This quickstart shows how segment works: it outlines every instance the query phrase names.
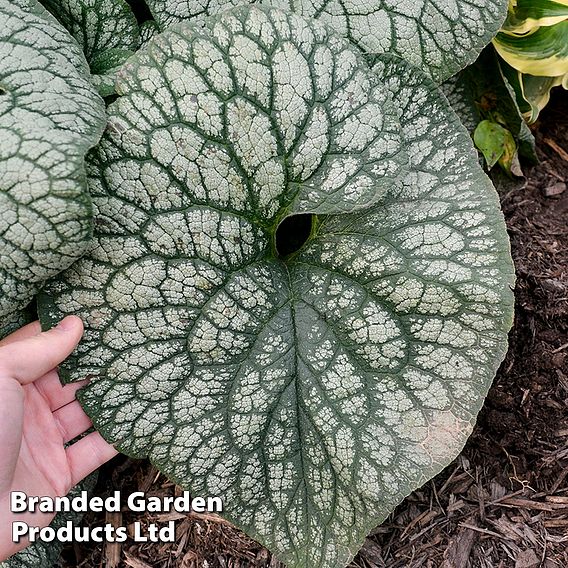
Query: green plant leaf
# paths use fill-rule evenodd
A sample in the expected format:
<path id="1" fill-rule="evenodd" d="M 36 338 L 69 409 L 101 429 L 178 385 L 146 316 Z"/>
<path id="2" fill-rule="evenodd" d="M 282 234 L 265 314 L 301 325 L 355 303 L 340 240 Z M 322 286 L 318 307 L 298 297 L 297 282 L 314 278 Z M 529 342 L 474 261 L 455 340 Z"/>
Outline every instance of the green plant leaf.
<path id="1" fill-rule="evenodd" d="M 500 125 L 505 128 L 511 133 L 518 148 L 518 153 L 530 163 L 538 163 L 534 137 L 522 116 L 521 111 L 516 101 L 516 92 L 502 71 L 502 61 L 498 59 L 492 46 L 488 46 L 474 63 L 443 84 L 442 88 L 452 106 L 472 136 L 481 121 L 485 120 Z M 513 162 L 505 160 L 510 171 Z"/>
<path id="2" fill-rule="evenodd" d="M 555 87 L 562 85 L 566 89 L 568 89 L 568 73 L 562 77 L 546 77 L 534 76 L 522 73 L 509 65 L 502 59 L 500 66 L 504 76 L 514 91 L 517 103 L 524 119 L 530 124 L 534 123 L 537 119 L 541 110 L 548 104 L 551 94 L 551 90 Z"/>
<path id="3" fill-rule="evenodd" d="M 492 168 L 505 153 L 507 144 L 511 143 L 515 146 L 511 133 L 500 125 L 489 120 L 485 120 L 479 123 L 474 133 L 474 141 L 477 147 L 483 154 L 489 168 Z"/>
<path id="4" fill-rule="evenodd" d="M 128 3 L 124 0 L 41 0 L 43 4 L 66 28 L 82 47 L 93 73 L 103 73 L 117 65 L 114 59 L 114 65 L 110 63 L 105 63 L 109 50 L 126 52 L 134 52 L 139 46 L 139 28 L 135 17 Z"/>
<path id="5" fill-rule="evenodd" d="M 493 44 L 503 61 L 501 65 L 504 74 L 515 93 L 517 102 L 527 123 L 535 122 L 540 112 L 549 101 L 551 88 L 561 85 L 568 89 L 568 0 L 515 0 L 510 7 L 507 19 L 502 30 L 493 40 Z"/>
<path id="6" fill-rule="evenodd" d="M 15 317 L 14 313 L 28 304 L 43 281 L 66 268 L 87 249 L 92 226 L 90 199 L 87 190 L 83 156 L 99 139 L 105 123 L 104 105 L 89 81 L 87 64 L 77 43 L 46 10 L 33 0 L 0 0 L 0 164 L 0 317 L 0 321 Z"/>
<path id="7" fill-rule="evenodd" d="M 38 301 L 44 327 L 71 312 L 86 321 L 86 335 L 66 368 L 70 379 L 92 378 L 79 397 L 97 429 L 131 457 L 147 456 L 167 475 L 197 495 L 222 495 L 227 518 L 267 546 L 291 568 L 339 568 L 351 559 L 372 527 L 384 519 L 401 499 L 451 462 L 466 441 L 504 351 L 512 316 L 513 270 L 505 227 L 495 191 L 479 166 L 469 137 L 434 84 L 406 62 L 380 59 L 372 72 L 355 49 L 319 22 L 264 7 L 242 7 L 205 22 L 204 28 L 179 24 L 149 42 L 119 73 L 118 98 L 109 108 L 109 127 L 91 162 L 91 186 L 96 214 L 96 246 L 47 288 Z M 298 213 L 314 213 L 306 242 L 285 258 L 278 254 L 280 243 L 297 237 L 276 228 Z"/>
<path id="8" fill-rule="evenodd" d="M 352 3 L 344 2 L 301 0 L 266 0 L 264 4 L 293 11 L 307 17 L 320 18 L 366 53 L 373 54 L 390 52 L 398 55 L 420 68 L 440 82 L 454 74 L 469 63 L 473 62 L 481 50 L 497 33 L 507 14 L 507 3 L 502 0 L 413 0 L 409 1 L 375 0 Z M 156 20 L 163 29 L 175 22 L 186 20 L 201 22 L 207 17 L 242 2 L 241 0 L 146 0 Z"/>
<path id="9" fill-rule="evenodd" d="M 489 168 L 491 168 L 497 163 L 502 166 L 505 171 L 508 175 L 522 175 L 518 162 L 517 147 L 514 138 L 510 131 L 499 124 L 488 120 L 484 120 L 478 124 L 474 132 L 474 141 L 476 146 L 483 154 Z"/>

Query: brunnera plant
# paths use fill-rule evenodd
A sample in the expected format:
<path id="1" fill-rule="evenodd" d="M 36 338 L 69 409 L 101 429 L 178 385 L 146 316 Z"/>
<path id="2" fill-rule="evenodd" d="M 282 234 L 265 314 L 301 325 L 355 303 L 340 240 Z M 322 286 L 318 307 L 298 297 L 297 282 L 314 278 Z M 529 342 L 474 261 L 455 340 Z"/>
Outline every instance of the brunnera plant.
<path id="1" fill-rule="evenodd" d="M 69 380 L 92 379 L 78 397 L 98 430 L 128 456 L 149 458 L 164 474 L 198 495 L 222 495 L 227 518 L 270 549 L 291 568 L 340 568 L 348 563 L 372 528 L 381 522 L 406 495 L 445 467 L 464 446 L 505 349 L 512 316 L 513 271 L 507 236 L 496 193 L 480 167 L 467 133 L 428 75 L 391 54 L 369 59 L 323 22 L 273 8 L 245 5 L 203 20 L 199 25 L 182 21 L 152 39 L 120 68 L 115 85 L 117 99 L 108 106 L 108 129 L 87 163 L 95 221 L 94 241 L 87 254 L 46 286 L 37 301 L 45 327 L 69 313 L 80 315 L 87 325 L 84 339 L 64 369 Z"/>
<path id="2" fill-rule="evenodd" d="M 0 174 L 0 200 L 8 213 L 0 226 L 0 337 L 29 317 L 24 309 L 45 280 L 61 271 L 86 251 L 92 228 L 89 196 L 85 189 L 83 161 L 85 152 L 98 141 L 104 121 L 103 107 L 88 80 L 89 67 L 92 81 L 102 96 L 113 96 L 115 73 L 129 56 L 169 23 L 182 20 L 197 22 L 234 4 L 235 0 L 208 3 L 200 8 L 185 0 L 148 0 L 148 4 L 123 0 L 41 0 L 75 39 L 76 43 L 36 0 L 1 1 L 0 16 L 4 31 L 0 41 L 2 64 L 0 69 L 1 127 L 5 137 L 2 170 Z M 471 61 L 496 32 L 506 15 L 506 6 L 497 0 L 427 0 L 399 5 L 377 0 L 363 9 L 342 5 L 338 11 L 331 4 L 314 11 L 313 5 L 297 0 L 287 7 L 305 16 L 317 17 L 345 36 L 366 53 L 391 52 L 402 56 L 440 81 Z"/>

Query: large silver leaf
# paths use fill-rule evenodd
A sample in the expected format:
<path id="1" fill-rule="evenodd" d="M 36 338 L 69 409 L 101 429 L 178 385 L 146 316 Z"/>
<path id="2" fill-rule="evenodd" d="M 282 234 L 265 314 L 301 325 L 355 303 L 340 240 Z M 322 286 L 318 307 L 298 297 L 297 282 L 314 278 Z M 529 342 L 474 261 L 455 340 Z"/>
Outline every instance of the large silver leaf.
<path id="1" fill-rule="evenodd" d="M 339 0 L 264 0 L 264 4 L 294 11 L 304 16 L 322 19 L 342 35 L 350 40 L 364 52 L 369 54 L 392 53 L 400 56 L 421 69 L 440 82 L 474 61 L 482 49 L 497 33 L 507 14 L 507 0 L 361 0 L 354 2 Z M 173 23 L 189 19 L 200 23 L 207 17 L 235 5 L 241 4 L 244 0 L 146 0 L 156 20 L 164 28 Z"/>
<path id="2" fill-rule="evenodd" d="M 105 121 L 104 106 L 88 79 L 88 67 L 79 46 L 51 15 L 34 0 L 0 0 L 0 320 L 13 317 L 13 313 L 28 303 L 43 281 L 66 268 L 86 250 L 91 231 L 91 204 L 87 191 L 83 156 L 100 138 Z"/>
<path id="3" fill-rule="evenodd" d="M 50 286 L 39 302 L 44 326 L 71 312 L 81 315 L 88 327 L 68 371 L 72 379 L 92 378 L 79 398 L 103 435 L 131 456 L 148 456 L 169 477 L 196 493 L 223 496 L 228 517 L 294 568 L 335 568 L 348 564 L 367 534 L 407 494 L 450 462 L 463 446 L 504 352 L 512 315 L 512 268 L 506 232 L 494 189 L 478 165 L 469 137 L 434 84 L 406 63 L 380 60 L 372 73 L 355 51 L 320 23 L 275 10 L 242 7 L 208 22 L 203 30 L 182 24 L 153 39 L 119 74 L 119 99 L 110 106 L 110 126 L 92 162 L 92 188 L 96 210 L 97 246 Z M 275 244 L 276 227 L 286 214 L 318 210 L 309 241 L 292 256 L 280 257 Z M 397 133 L 404 138 L 411 169 L 396 179 L 406 158 Z"/>

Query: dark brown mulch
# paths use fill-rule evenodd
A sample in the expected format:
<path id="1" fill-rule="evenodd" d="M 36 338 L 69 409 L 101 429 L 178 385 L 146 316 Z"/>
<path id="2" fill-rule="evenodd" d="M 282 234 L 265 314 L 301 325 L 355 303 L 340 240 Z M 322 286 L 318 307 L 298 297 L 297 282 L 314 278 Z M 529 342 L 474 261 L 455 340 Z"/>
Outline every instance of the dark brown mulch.
<path id="1" fill-rule="evenodd" d="M 568 188 L 568 92 L 558 91 L 535 127 L 541 163 L 528 172 L 523 185 L 502 195 L 502 205 L 507 220 L 517 272 L 515 324 L 510 336 L 510 349 L 481 412 L 476 429 L 461 455 L 441 474 L 406 499 L 386 521 L 372 533 L 350 568 L 568 568 Z M 282 566 L 266 551 L 216 515 L 156 515 L 125 512 L 123 518 L 90 515 L 85 521 L 94 524 L 176 520 L 176 544 L 136 544 L 131 541 L 118 545 L 67 548 L 64 565 L 88 568 L 126 566 L 137 568 L 276 568 Z M 104 468 L 98 488 L 101 494 L 120 488 L 125 494 L 137 490 L 148 490 L 148 494 L 171 495 L 177 489 L 147 463 L 119 457 Z"/>

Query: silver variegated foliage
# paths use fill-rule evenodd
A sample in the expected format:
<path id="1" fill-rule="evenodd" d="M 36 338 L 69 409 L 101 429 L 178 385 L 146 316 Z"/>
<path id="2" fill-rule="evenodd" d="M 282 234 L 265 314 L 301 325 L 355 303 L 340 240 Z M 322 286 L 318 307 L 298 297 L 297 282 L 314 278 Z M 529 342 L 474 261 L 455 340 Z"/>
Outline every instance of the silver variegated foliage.
<path id="1" fill-rule="evenodd" d="M 385 518 L 403 497 L 447 465 L 463 447 L 506 347 L 506 334 L 511 324 L 513 271 L 505 228 L 494 189 L 478 165 L 469 137 L 434 84 L 407 63 L 380 59 L 372 72 L 356 50 L 321 23 L 271 8 L 242 7 L 208 21 L 203 29 L 181 24 L 156 37 L 119 72 L 118 100 L 109 107 L 109 127 L 91 162 L 91 184 L 96 214 L 96 247 L 49 286 L 39 305 L 45 326 L 72 312 L 82 316 L 88 329 L 68 369 L 72 379 L 92 378 L 79 397 L 101 433 L 130 456 L 147 456 L 167 475 L 197 494 L 223 496 L 227 517 L 278 555 L 291 568 L 337 568 L 348 564 L 370 529 Z M 293 256 L 280 258 L 273 237 L 280 221 L 291 213 L 317 211 L 318 222 L 308 242 Z"/>
<path id="2" fill-rule="evenodd" d="M 497 33 L 507 14 L 507 0 L 359 0 L 355 2 L 347 2 L 343 0 L 264 0 L 264 4 L 296 12 L 304 16 L 323 20 L 366 53 L 395 53 L 421 69 L 440 82 L 449 77 L 468 64 L 473 62 L 482 49 Z M 209 15 L 216 14 L 232 6 L 241 4 L 244 0 L 146 0 L 155 18 L 163 29 L 173 23 L 188 19 L 201 22 Z"/>
<path id="3" fill-rule="evenodd" d="M 145 46 L 152 38 L 160 32 L 159 26 L 155 20 L 148 20 L 143 23 L 140 27 L 140 37 L 141 47 Z"/>
<path id="4" fill-rule="evenodd" d="M 139 47 L 139 28 L 135 17 L 128 3 L 124 0 L 40 0 L 67 29 L 80 44 L 93 71 L 98 73 L 111 69 L 116 66 L 114 59 L 121 53 L 125 60 L 128 52 L 133 52 Z M 106 59 L 112 60 L 107 63 Z"/>
<path id="5" fill-rule="evenodd" d="M 92 83 L 102 97 L 115 95 L 115 86 L 116 74 L 124 62 L 141 46 L 141 31 L 130 5 L 124 0 L 43 0 L 41 1 L 66 28 L 80 44 L 90 66 Z"/>
<path id="6" fill-rule="evenodd" d="M 86 250 L 92 227 L 91 204 L 87 189 L 84 162 L 85 153 L 97 142 L 103 130 L 105 118 L 103 101 L 99 98 L 89 80 L 87 64 L 77 43 L 55 19 L 34 0 L 0 0 L 0 321 L 0 326 L 28 303 L 43 281 L 66 268 Z"/>

